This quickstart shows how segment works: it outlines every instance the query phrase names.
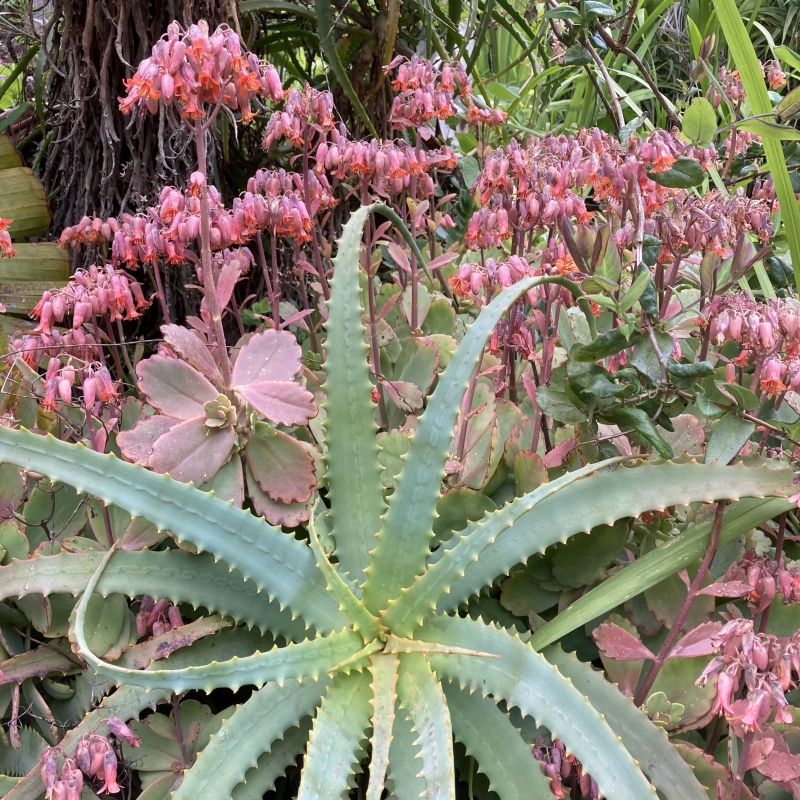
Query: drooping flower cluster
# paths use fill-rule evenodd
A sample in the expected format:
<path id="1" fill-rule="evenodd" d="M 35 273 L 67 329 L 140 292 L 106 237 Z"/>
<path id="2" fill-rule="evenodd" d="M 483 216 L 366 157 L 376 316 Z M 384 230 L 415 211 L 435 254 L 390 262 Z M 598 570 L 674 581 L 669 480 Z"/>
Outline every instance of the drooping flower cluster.
<path id="1" fill-rule="evenodd" d="M 725 96 L 732 106 L 738 107 L 746 98 L 745 90 L 738 70 L 730 70 L 722 65 L 717 72 L 717 82 L 711 83 L 706 94 L 707 99 L 711 102 L 715 109 L 719 107 L 722 97 L 717 87 L 717 83 L 722 87 Z M 771 60 L 763 64 L 758 62 L 761 73 L 766 79 L 770 89 L 777 90 L 786 84 L 786 77 L 778 61 Z"/>
<path id="2" fill-rule="evenodd" d="M 410 59 L 403 56 L 398 56 L 384 68 L 388 72 L 397 71 L 391 85 L 399 92 L 393 100 L 390 117 L 392 125 L 398 129 L 417 128 L 434 119 L 444 120 L 456 114 L 458 110 L 452 101 L 457 88 L 462 97 L 469 97 L 472 91 L 469 78 L 464 67 L 460 63 L 454 66 L 445 62 L 439 67 L 429 60 L 422 58 L 415 54 Z"/>
<path id="3" fill-rule="evenodd" d="M 760 389 L 773 397 L 790 388 L 794 390 L 800 388 L 800 305 L 793 299 L 758 302 L 742 294 L 716 297 L 708 308 L 710 342 L 721 347 L 727 340 L 741 344 L 741 352 L 728 366 L 730 382 L 734 379 L 736 366 L 743 367 L 753 361 L 760 366 Z"/>
<path id="4" fill-rule="evenodd" d="M 13 248 L 8 227 L 12 224 L 13 220 L 0 218 L 0 258 L 5 257 L 14 257 L 16 254 Z"/>
<path id="5" fill-rule="evenodd" d="M 85 779 L 102 781 L 102 785 L 95 790 L 98 794 L 108 793 L 116 794 L 121 791 L 118 781 L 118 762 L 116 753 L 109 738 L 93 732 L 83 736 L 78 743 L 73 758 L 66 758 L 61 768 L 61 774 L 59 779 L 57 753 L 62 752 L 58 746 L 46 749 L 41 758 L 42 764 L 40 772 L 45 789 L 45 800 L 79 800 Z M 141 737 L 134 733 L 124 721 L 114 715 L 103 720 L 110 734 L 133 747 L 138 747 L 141 743 Z"/>
<path id="6" fill-rule="evenodd" d="M 540 762 L 541 769 L 550 781 L 550 790 L 556 798 L 568 798 L 579 797 L 585 800 L 596 800 L 600 797 L 599 788 L 596 782 L 589 774 L 584 771 L 581 763 L 574 755 L 568 754 L 562 740 L 554 739 L 551 745 L 546 744 L 541 736 L 537 741 L 533 751 L 534 758 Z"/>
<path id="7" fill-rule="evenodd" d="M 300 147 L 308 141 L 309 133 L 317 132 L 322 140 L 326 133 L 335 127 L 333 95 L 328 91 L 318 91 L 306 83 L 302 91 L 292 88 L 288 90 L 285 104 L 282 110 L 273 112 L 268 122 L 262 146 L 266 150 L 275 142 L 287 137 L 295 147 Z"/>
<path id="8" fill-rule="evenodd" d="M 43 408 L 52 411 L 56 409 L 58 401 L 67 406 L 72 402 L 72 394 L 77 376 L 80 380 L 85 408 L 91 412 L 98 400 L 103 403 L 113 403 L 118 398 L 119 392 L 117 384 L 113 380 L 107 367 L 103 364 L 95 362 L 81 366 L 73 357 L 68 356 L 65 364 L 60 357 L 50 357 L 44 379 L 44 397 L 42 403 Z"/>
<path id="9" fill-rule="evenodd" d="M 168 632 L 173 629 L 184 625 L 179 609 L 166 598 L 162 598 L 156 601 L 150 595 L 143 595 L 140 602 L 140 606 L 136 616 L 136 627 L 139 638 L 144 638 L 150 631 L 154 637 Z"/>
<path id="10" fill-rule="evenodd" d="M 284 93 L 277 71 L 269 64 L 261 65 L 256 55 L 244 51 L 239 36 L 226 25 L 222 25 L 211 35 L 206 21 L 201 21 L 185 30 L 176 22 L 170 23 L 167 32 L 152 49 L 151 56 L 140 63 L 133 78 L 124 82 L 128 93 L 120 101 L 120 108 L 126 115 L 136 108 L 157 113 L 159 98 L 167 105 L 174 104 L 179 108 L 182 117 L 197 120 L 221 103 L 232 110 L 241 112 L 244 121 L 256 115 L 251 104 L 258 93 L 276 102 L 283 100 Z"/>
<path id="11" fill-rule="evenodd" d="M 722 711 L 736 734 L 742 737 L 748 732 L 760 729 L 775 712 L 775 721 L 791 724 L 793 720 L 785 694 L 795 683 L 793 675 L 800 675 L 800 632 L 789 639 L 780 639 L 773 634 L 755 633 L 753 620 L 736 617 L 731 619 L 717 632 L 711 636 L 711 645 L 716 655 L 698 679 L 696 684 L 704 686 L 713 676 L 717 676 L 717 696 L 711 714 Z M 746 696 L 736 700 L 742 687 L 746 689 Z"/>

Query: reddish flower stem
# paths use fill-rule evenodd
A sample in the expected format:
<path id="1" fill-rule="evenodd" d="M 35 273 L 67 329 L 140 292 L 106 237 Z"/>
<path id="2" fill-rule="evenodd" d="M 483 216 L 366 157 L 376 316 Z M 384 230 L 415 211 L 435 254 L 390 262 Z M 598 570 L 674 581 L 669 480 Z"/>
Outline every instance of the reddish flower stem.
<path id="1" fill-rule="evenodd" d="M 647 698 L 660 670 L 667 659 L 688 616 L 695 598 L 702 585 L 703 581 L 716 553 L 726 504 L 726 499 L 718 502 L 707 549 L 697 573 L 688 590 L 687 595 L 670 630 L 644 680 L 636 694 L 634 700 L 635 706 L 641 706 Z"/>
<path id="2" fill-rule="evenodd" d="M 732 789 L 731 800 L 739 800 L 742 790 L 746 769 L 745 769 L 754 734 L 752 731 L 747 733 L 743 739 L 735 778 Z"/>
<path id="3" fill-rule="evenodd" d="M 784 542 L 787 517 L 787 511 L 780 515 L 779 524 L 779 528 L 776 540 L 776 548 L 775 561 L 780 564 L 782 557 L 782 553 Z M 775 599 L 763 610 L 759 622 L 758 633 L 765 633 L 768 623 L 770 610 Z"/>

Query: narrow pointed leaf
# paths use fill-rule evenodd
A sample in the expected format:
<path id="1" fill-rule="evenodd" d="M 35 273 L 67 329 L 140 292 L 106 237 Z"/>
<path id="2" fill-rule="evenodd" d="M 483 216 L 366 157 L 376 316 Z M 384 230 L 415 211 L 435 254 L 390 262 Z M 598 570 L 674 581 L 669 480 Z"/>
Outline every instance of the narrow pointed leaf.
<path id="1" fill-rule="evenodd" d="M 539 278 L 529 278 L 504 290 L 475 320 L 444 371 L 415 432 L 377 541 L 370 570 L 370 577 L 365 586 L 365 601 L 373 613 L 384 610 L 390 601 L 422 571 L 428 548 L 451 438 L 462 398 L 489 336 L 504 313 L 521 294 L 543 281 Z"/>
<path id="2" fill-rule="evenodd" d="M 501 575 L 507 574 L 512 567 L 557 542 L 563 542 L 576 533 L 587 532 L 601 524 L 611 525 L 622 517 L 635 517 L 648 510 L 663 510 L 669 506 L 746 497 L 785 496 L 793 492 L 791 472 L 758 467 L 706 465 L 694 463 L 647 462 L 631 468 L 624 467 L 590 476 L 569 486 L 538 504 L 528 513 L 523 513 L 525 498 L 512 502 L 490 517 L 469 525 L 461 536 L 467 536 L 483 522 L 492 525 L 504 518 L 508 528 L 481 552 L 480 560 L 469 565 L 463 576 L 452 584 L 450 593 L 441 598 L 437 606 L 437 612 L 449 611 Z"/>
<path id="3" fill-rule="evenodd" d="M 597 782 L 603 796 L 618 800 L 641 800 L 654 796 L 654 792 L 632 758 L 600 715 L 559 671 L 528 645 L 506 632 L 470 619 L 441 616 L 429 620 L 418 630 L 418 638 L 477 649 L 502 655 L 500 659 L 476 659 L 464 656 L 428 656 L 431 665 L 439 677 L 457 680 L 461 686 L 477 687 L 482 693 L 491 693 L 496 700 L 504 700 L 549 729 L 553 737 L 561 739 Z"/>
<path id="4" fill-rule="evenodd" d="M 669 800 L 706 800 L 705 790 L 694 776 L 693 771 L 670 742 L 664 730 L 654 725 L 643 711 L 639 709 L 613 685 L 606 681 L 602 673 L 579 661 L 574 654 L 563 652 L 559 647 L 550 647 L 543 654 L 548 661 L 556 666 L 561 674 L 570 680 L 578 691 L 585 695 L 590 704 L 602 714 L 610 727 L 621 739 L 628 752 L 637 760 L 641 768 L 656 788 Z"/>
<path id="5" fill-rule="evenodd" d="M 369 673 L 363 671 L 336 675 L 315 717 L 303 770 L 298 800 L 339 800 L 347 788 L 359 745 L 369 724 L 370 714 L 371 681 Z"/>
<path id="6" fill-rule="evenodd" d="M 200 551 L 208 551 L 253 581 L 283 606 L 289 606 L 322 633 L 340 629 L 348 622 L 325 587 L 310 548 L 247 512 L 217 500 L 211 495 L 108 455 L 99 454 L 79 445 L 62 442 L 50 436 L 40 436 L 26 431 L 1 428 L 0 433 L 0 462 L 15 464 L 27 470 L 41 473 L 75 488 L 80 492 L 89 491 L 107 504 L 117 505 L 135 516 L 143 517 L 182 540 L 191 541 Z"/>
<path id="7" fill-rule="evenodd" d="M 420 746 L 422 767 L 420 772 L 425 782 L 427 800 L 454 800 L 455 796 L 452 739 L 452 733 L 449 712 L 442 689 L 424 656 L 417 654 L 402 654 L 400 658 L 400 665 L 397 689 L 401 706 L 408 710 Z M 454 656 L 440 656 L 440 658 L 451 658 Z"/>
<path id="8" fill-rule="evenodd" d="M 701 558 L 705 552 L 713 521 L 709 519 L 691 527 L 680 536 L 645 555 L 590 591 L 535 633 L 531 640 L 531 645 L 538 649 L 553 643 L 571 631 L 604 614 Z M 744 500 L 726 509 L 720 534 L 720 546 L 735 540 L 758 525 L 795 506 L 784 499 L 777 498 L 766 500 Z"/>
<path id="9" fill-rule="evenodd" d="M 400 800 L 418 800 L 425 792 L 425 781 L 419 774 L 423 767 L 419 752 L 419 748 L 416 743 L 417 735 L 405 710 L 401 708 L 396 712 L 389 758 L 389 777 L 394 787 L 392 796 Z"/>
<path id="10" fill-rule="evenodd" d="M 310 680 L 300 683 L 289 681 L 281 686 L 273 682 L 257 691 L 224 722 L 222 728 L 198 756 L 196 763 L 185 773 L 183 784 L 172 794 L 172 800 L 194 800 L 198 798 L 228 798 L 250 769 L 258 763 L 258 758 L 288 729 L 295 726 L 317 706 L 330 679 L 326 677 L 319 681 Z"/>
<path id="11" fill-rule="evenodd" d="M 468 754 L 477 760 L 479 770 L 489 778 L 491 790 L 498 794 L 501 800 L 551 800 L 549 781 L 545 776 L 538 761 L 534 758 L 530 747 L 522 738 L 519 731 L 513 726 L 508 716 L 499 709 L 491 698 L 482 696 L 480 691 L 470 692 L 452 683 L 445 683 L 444 690 L 450 712 L 455 739 L 464 745 Z"/>
<path id="12" fill-rule="evenodd" d="M 398 656 L 391 654 L 378 654 L 372 656 L 370 670 L 372 674 L 372 704 L 373 708 L 372 723 L 372 753 L 370 765 L 370 777 L 365 800 L 380 800 L 383 790 L 388 765 L 397 696 L 396 690 L 398 677 Z"/>
<path id="13" fill-rule="evenodd" d="M 362 317 L 361 293 L 359 280 L 362 231 L 369 211 L 368 206 L 355 212 L 345 226 L 334 263 L 325 349 L 326 434 L 328 475 L 332 505 L 331 515 L 338 559 L 343 569 L 356 584 L 362 583 L 384 510 L 374 412 L 374 408 Z"/>

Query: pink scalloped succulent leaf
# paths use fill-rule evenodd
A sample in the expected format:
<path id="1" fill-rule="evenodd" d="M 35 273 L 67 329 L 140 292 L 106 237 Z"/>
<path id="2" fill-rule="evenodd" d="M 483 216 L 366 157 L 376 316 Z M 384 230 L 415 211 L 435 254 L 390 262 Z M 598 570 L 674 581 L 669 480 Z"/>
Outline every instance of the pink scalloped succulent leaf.
<path id="1" fill-rule="evenodd" d="M 205 416 L 182 422 L 172 428 L 154 443 L 148 465 L 153 470 L 160 473 L 167 473 L 176 480 L 186 483 L 191 482 L 197 485 L 202 485 L 212 479 L 229 457 L 235 441 L 235 433 L 233 427 L 212 428 L 205 425 Z"/>
<path id="2" fill-rule="evenodd" d="M 183 359 L 196 369 L 217 386 L 222 386 L 222 377 L 218 367 L 207 345 L 198 333 L 178 325 L 168 324 L 161 327 L 165 342 Z"/>
<path id="3" fill-rule="evenodd" d="M 258 412 L 273 422 L 289 426 L 304 425 L 317 414 L 317 408 L 312 394 L 299 384 L 289 381 L 260 381 L 243 386 L 235 385 L 234 389 L 239 396 L 246 401 Z"/>
<path id="4" fill-rule="evenodd" d="M 271 381 L 293 381 L 300 370 L 302 350 L 292 334 L 284 331 L 267 330 L 251 337 L 240 350 L 234 364 L 232 381 L 235 386 L 244 386 L 258 382 Z"/>
<path id="5" fill-rule="evenodd" d="M 273 501 L 268 495 L 261 490 L 251 471 L 247 467 L 246 476 L 248 494 L 257 514 L 262 515 L 271 525 L 281 525 L 292 528 L 308 520 L 311 514 L 314 501 L 314 494 L 304 503 L 285 504 Z"/>
<path id="6" fill-rule="evenodd" d="M 179 424 L 178 420 L 162 415 L 155 415 L 150 417 L 142 417 L 131 430 L 120 432 L 117 437 L 117 443 L 124 458 L 147 467 L 155 442 L 173 427 Z"/>
<path id="7" fill-rule="evenodd" d="M 610 658 L 620 661 L 636 661 L 655 658 L 654 654 L 635 636 L 618 625 L 611 623 L 603 623 L 593 631 L 592 635 L 600 651 Z"/>
<path id="8" fill-rule="evenodd" d="M 146 395 L 148 402 L 164 414 L 170 417 L 185 421 L 205 416 L 203 405 L 208 401 L 216 399 L 220 391 L 195 368 L 181 359 L 155 355 L 139 363 L 137 370 L 140 390 Z"/>
<path id="9" fill-rule="evenodd" d="M 251 435 L 246 446 L 246 453 L 249 468 L 258 485 L 273 501 L 286 504 L 305 503 L 311 496 L 316 486 L 316 469 L 313 457 L 305 447 L 295 439 L 264 424 L 260 424 L 256 427 L 261 435 Z"/>

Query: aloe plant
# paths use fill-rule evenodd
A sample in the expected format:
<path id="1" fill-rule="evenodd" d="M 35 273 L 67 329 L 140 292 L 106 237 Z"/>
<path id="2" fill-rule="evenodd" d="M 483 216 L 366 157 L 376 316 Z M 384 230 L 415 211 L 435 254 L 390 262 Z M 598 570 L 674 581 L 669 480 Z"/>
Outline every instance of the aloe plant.
<path id="1" fill-rule="evenodd" d="M 512 720 L 529 715 L 567 745 L 609 799 L 636 800 L 661 792 L 666 798 L 705 798 L 705 791 L 663 733 L 625 697 L 559 651 L 539 653 L 517 632 L 461 615 L 459 606 L 520 562 L 577 533 L 673 505 L 754 497 L 785 497 L 793 492 L 789 470 L 613 458 L 570 472 L 487 514 L 431 553 L 436 507 L 461 400 L 488 338 L 506 309 L 523 293 L 550 278 L 528 278 L 504 290 L 475 320 L 439 379 L 411 441 L 393 492 L 385 498 L 365 341 L 359 277 L 359 246 L 365 220 L 375 207 L 364 207 L 352 215 L 339 242 L 328 309 L 325 373 L 325 453 L 330 511 L 318 504 L 311 515 L 306 542 L 194 486 L 76 445 L 22 430 L 0 429 L 0 461 L 42 474 L 147 520 L 208 556 L 164 551 L 65 553 L 6 566 L 0 597 L 57 592 L 82 593 L 70 625 L 76 649 L 99 675 L 122 686 L 107 704 L 129 718 L 156 700 L 193 689 L 259 687 L 221 726 L 174 791 L 175 799 L 246 797 L 248 785 L 264 789 L 296 754 L 305 751 L 300 798 L 339 798 L 369 754 L 368 800 L 378 800 L 389 781 L 397 798 L 454 798 L 453 738 L 464 744 L 501 798 L 548 797 L 548 783 Z M 224 660 L 145 669 L 106 661 L 92 650 L 85 626 L 93 594 L 146 594 L 150 581 L 174 601 L 200 605 L 285 638 L 264 651 Z M 105 714 L 102 706 L 60 742 L 61 751 L 70 756 L 83 734 Z M 36 770 L 18 783 L 9 798 L 36 798 L 43 786 Z M 303 719 L 315 716 L 307 741 Z"/>

